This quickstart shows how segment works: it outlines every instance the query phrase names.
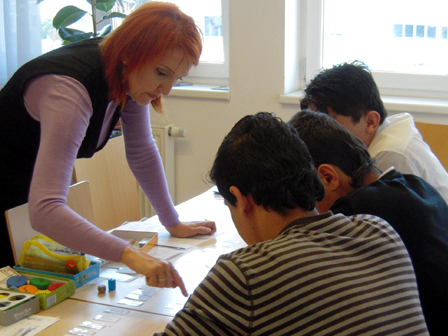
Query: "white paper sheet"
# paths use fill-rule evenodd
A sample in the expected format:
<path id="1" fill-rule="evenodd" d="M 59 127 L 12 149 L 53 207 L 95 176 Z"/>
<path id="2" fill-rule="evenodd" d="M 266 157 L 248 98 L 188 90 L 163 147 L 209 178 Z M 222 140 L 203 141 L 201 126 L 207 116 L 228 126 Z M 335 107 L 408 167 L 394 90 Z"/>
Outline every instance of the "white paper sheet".
<path id="1" fill-rule="evenodd" d="M 24 335 L 28 336 L 32 336 L 36 335 L 53 324 L 60 320 L 58 317 L 52 317 L 44 316 L 32 315 L 11 325 L 6 327 L 0 325 L 0 336 L 20 336 Z"/>

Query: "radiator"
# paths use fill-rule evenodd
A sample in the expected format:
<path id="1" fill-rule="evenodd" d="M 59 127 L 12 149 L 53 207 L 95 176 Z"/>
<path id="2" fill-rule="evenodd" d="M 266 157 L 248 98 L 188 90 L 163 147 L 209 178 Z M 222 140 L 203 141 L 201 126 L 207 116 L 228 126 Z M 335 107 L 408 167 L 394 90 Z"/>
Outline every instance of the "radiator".
<path id="1" fill-rule="evenodd" d="M 185 136 L 186 131 L 172 126 L 174 125 L 162 125 L 152 124 L 151 126 L 154 139 L 155 139 L 162 160 L 170 194 L 174 204 L 176 204 L 175 195 L 175 159 L 174 147 L 175 141 L 174 137 L 179 136 Z M 140 211 L 141 218 L 148 218 L 156 214 L 140 186 L 138 188 L 139 193 Z"/>

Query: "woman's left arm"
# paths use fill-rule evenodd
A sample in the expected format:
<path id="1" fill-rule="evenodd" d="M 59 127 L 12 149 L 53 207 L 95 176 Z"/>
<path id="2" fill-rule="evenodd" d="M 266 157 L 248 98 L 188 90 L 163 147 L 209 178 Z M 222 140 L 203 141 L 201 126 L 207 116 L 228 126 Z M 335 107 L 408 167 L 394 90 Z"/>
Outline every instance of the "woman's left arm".
<path id="1" fill-rule="evenodd" d="M 150 125 L 149 110 L 148 106 L 140 106 L 131 99 L 126 104 L 121 117 L 122 130 L 125 142 L 126 156 L 130 168 L 147 197 L 158 215 L 161 222 L 172 235 L 179 237 L 186 237 L 193 236 L 197 234 L 213 234 L 216 230 L 215 223 L 211 221 L 201 222 L 189 222 L 181 223 L 170 196 L 160 155 L 155 141 L 153 138 Z"/>

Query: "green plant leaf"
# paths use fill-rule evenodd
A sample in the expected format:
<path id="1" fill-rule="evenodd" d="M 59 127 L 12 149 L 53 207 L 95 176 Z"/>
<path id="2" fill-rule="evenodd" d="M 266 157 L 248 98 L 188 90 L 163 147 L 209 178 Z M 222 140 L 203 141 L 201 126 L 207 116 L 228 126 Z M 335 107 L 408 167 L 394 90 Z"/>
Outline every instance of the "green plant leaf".
<path id="1" fill-rule="evenodd" d="M 115 4 L 116 0 L 97 0 L 96 3 L 96 8 L 101 11 L 106 12 L 110 11 L 113 7 Z M 86 0 L 90 5 L 91 5 L 91 0 Z"/>
<path id="2" fill-rule="evenodd" d="M 61 30 L 60 29 L 59 34 L 64 41 L 63 45 L 73 42 L 77 42 L 83 40 L 88 39 L 92 37 L 93 33 L 91 32 L 86 33 L 81 31 L 77 31 L 80 33 L 77 33 L 65 35 L 68 32 L 64 32 L 65 37 L 62 36 Z M 69 43 L 64 43 L 67 42 Z"/>
<path id="3" fill-rule="evenodd" d="M 58 30 L 58 34 L 64 41 L 68 36 L 80 34 L 84 34 L 86 32 L 75 29 L 62 27 Z"/>
<path id="4" fill-rule="evenodd" d="M 109 24 L 105 26 L 102 30 L 98 32 L 98 36 L 101 37 L 108 35 L 112 30 L 112 26 L 113 25 Z"/>
<path id="5" fill-rule="evenodd" d="M 82 34 L 72 35 L 66 38 L 65 41 L 74 42 L 76 42 L 91 38 L 93 34 L 91 33 L 86 33 Z"/>
<path id="6" fill-rule="evenodd" d="M 97 22 L 98 24 L 108 19 L 115 18 L 120 18 L 124 19 L 127 15 L 122 13 L 117 12 L 113 12 L 107 15 L 103 16 L 101 20 Z"/>
<path id="7" fill-rule="evenodd" d="M 113 12 L 109 14 L 102 17 L 102 20 L 104 20 L 112 18 L 125 18 L 127 15 L 123 13 L 117 12 Z"/>
<path id="8" fill-rule="evenodd" d="M 65 27 L 72 24 L 76 22 L 84 16 L 87 12 L 75 6 L 67 6 L 65 7 L 64 7 L 57 13 L 53 19 L 53 25 L 57 30 L 61 27 Z"/>
<path id="9" fill-rule="evenodd" d="M 44 1 L 45 0 L 37 0 L 36 5 L 37 5 Z"/>
<path id="10" fill-rule="evenodd" d="M 105 12 L 109 12 L 114 6 L 115 4 L 115 0 L 97 0 L 97 6 L 96 4 L 97 9 Z"/>

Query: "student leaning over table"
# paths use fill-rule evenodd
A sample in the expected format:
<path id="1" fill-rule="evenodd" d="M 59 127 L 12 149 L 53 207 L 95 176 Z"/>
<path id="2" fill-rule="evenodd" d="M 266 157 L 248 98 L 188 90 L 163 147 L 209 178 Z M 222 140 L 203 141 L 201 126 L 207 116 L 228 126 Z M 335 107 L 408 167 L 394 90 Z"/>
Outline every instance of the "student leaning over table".
<path id="1" fill-rule="evenodd" d="M 139 7 L 125 19 L 121 25 L 105 39 L 95 38 L 64 46 L 32 60 L 20 68 L 0 92 L 0 211 L 4 211 L 24 203 L 29 202 L 31 223 L 34 229 L 73 249 L 113 261 L 121 261 L 134 270 L 147 276 L 147 281 L 150 286 L 167 287 L 180 286 L 186 296 L 186 292 L 182 281 L 171 263 L 153 258 L 128 246 L 125 241 L 104 232 L 74 213 L 66 204 L 75 159 L 91 157 L 105 146 L 113 128 L 120 118 L 124 136 L 127 160 L 132 171 L 159 216 L 162 223 L 173 236 L 184 237 L 200 234 L 212 234 L 216 231 L 215 222 L 199 222 L 181 223 L 170 198 L 159 153 L 151 132 L 149 114 L 149 102 L 158 111 L 163 111 L 161 95 L 167 95 L 178 79 L 187 75 L 191 67 L 198 64 L 202 48 L 201 35 L 192 18 L 184 14 L 175 5 L 164 2 L 149 2 Z M 14 264 L 4 216 L 0 216 L 1 244 L 1 266 Z"/>
<path id="2" fill-rule="evenodd" d="M 388 223 L 377 217 L 369 215 L 346 216 L 329 212 L 319 214 L 315 207 L 315 201 L 324 198 L 324 189 L 306 147 L 293 127 L 282 122 L 269 113 L 260 113 L 240 120 L 226 137 L 219 149 L 210 174 L 229 208 L 234 223 L 239 233 L 249 246 L 220 257 L 216 264 L 190 297 L 185 306 L 166 327 L 164 335 L 428 335 L 421 308 L 414 274 L 409 256 L 400 238 Z"/>
<path id="3" fill-rule="evenodd" d="M 383 173 L 378 170 L 365 145 L 344 127 L 326 114 L 309 111 L 302 111 L 294 115 L 288 123 L 294 126 L 307 146 L 326 192 L 323 200 L 316 203 L 320 212 L 330 210 L 334 213 L 341 213 L 347 216 L 360 213 L 373 215 L 383 218 L 397 231 L 406 247 L 411 258 L 415 272 L 423 311 L 428 328 L 432 336 L 446 336 L 448 328 L 448 258 L 448 206 L 436 189 L 419 177 L 409 174 L 402 174 L 392 167 Z"/>
<path id="4" fill-rule="evenodd" d="M 401 113 L 387 117 L 387 112 L 381 99 L 379 90 L 367 66 L 363 62 L 356 61 L 336 65 L 319 73 L 307 86 L 304 90 L 305 94 L 301 101 L 301 110 L 306 109 L 323 112 L 328 114 L 362 140 L 367 147 L 372 158 L 377 159 L 377 167 L 383 171 L 393 166 L 403 174 L 412 174 L 420 177 L 437 189 L 448 204 L 448 173 L 422 137 L 415 125 L 412 115 L 408 113 Z"/>

